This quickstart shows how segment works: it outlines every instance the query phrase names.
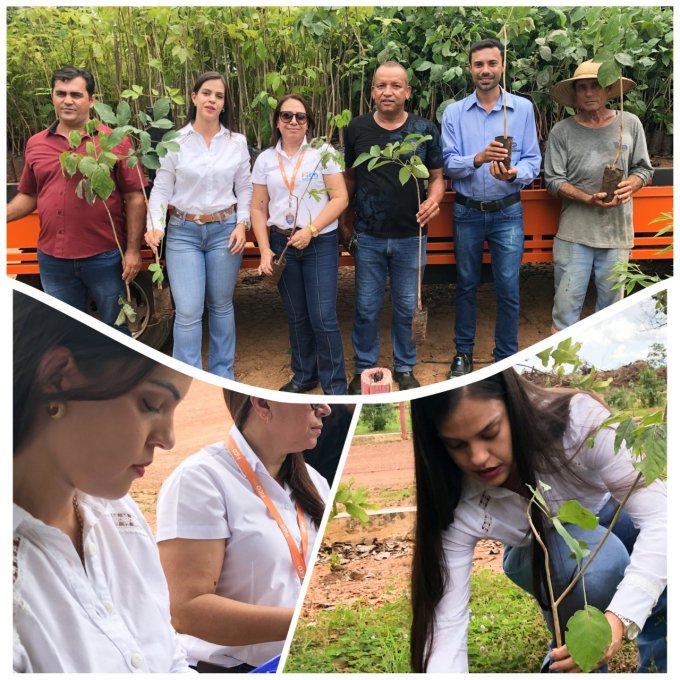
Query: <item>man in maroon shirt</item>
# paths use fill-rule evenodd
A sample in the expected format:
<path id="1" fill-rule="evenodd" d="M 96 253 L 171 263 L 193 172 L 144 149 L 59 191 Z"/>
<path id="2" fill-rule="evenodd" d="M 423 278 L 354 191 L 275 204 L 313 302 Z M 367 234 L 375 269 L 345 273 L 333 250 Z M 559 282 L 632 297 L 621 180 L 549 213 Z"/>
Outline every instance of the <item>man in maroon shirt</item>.
<path id="1" fill-rule="evenodd" d="M 7 205 L 7 222 L 19 219 L 38 209 L 40 224 L 38 243 L 38 259 L 42 288 L 49 294 L 86 312 L 88 293 L 92 296 L 102 321 L 112 326 L 119 312 L 118 297 L 125 294 L 124 282 L 129 283 L 136 277 L 141 265 L 140 247 L 144 228 L 145 206 L 142 183 L 136 169 L 127 167 L 125 161 L 118 161 L 112 172 L 116 187 L 106 203 L 98 199 L 93 206 L 76 196 L 75 188 L 81 178 L 80 173 L 71 178 L 65 177 L 60 166 L 59 155 L 69 149 L 68 135 L 72 131 L 82 132 L 83 142 L 75 151 L 82 153 L 87 142 L 97 143 L 97 131 L 110 132 L 109 128 L 101 125 L 91 138 L 83 131 L 95 102 L 93 77 L 87 70 L 66 65 L 51 76 L 52 99 L 58 119 L 49 128 L 31 137 L 26 146 L 25 165 L 18 187 L 19 194 Z M 122 264 L 106 206 L 113 219 L 118 239 L 124 251 L 124 260 Z M 113 150 L 120 156 L 126 156 L 130 143 L 127 139 Z"/>

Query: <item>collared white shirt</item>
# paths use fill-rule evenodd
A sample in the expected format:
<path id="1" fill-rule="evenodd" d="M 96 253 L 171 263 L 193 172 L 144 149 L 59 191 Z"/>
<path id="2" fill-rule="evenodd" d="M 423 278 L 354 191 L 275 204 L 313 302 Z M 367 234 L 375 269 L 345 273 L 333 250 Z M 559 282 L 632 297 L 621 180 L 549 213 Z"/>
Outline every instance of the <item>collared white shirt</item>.
<path id="1" fill-rule="evenodd" d="M 432 651 L 427 668 L 428 672 L 467 672 L 467 633 L 469 614 L 470 581 L 474 546 L 479 539 L 495 539 L 512 546 L 530 545 L 531 533 L 526 514 L 528 500 L 506 489 L 487 486 L 466 475 L 460 501 L 454 512 L 454 520 L 443 536 L 443 546 L 450 582 L 436 610 Z M 597 487 L 588 488 L 568 475 L 545 474 L 538 478 L 552 488 L 542 494 L 552 511 L 556 512 L 564 501 L 574 498 L 597 514 L 611 496 L 620 502 L 637 477 L 630 451 L 624 447 L 614 452 L 615 429 L 610 427 L 597 432 L 592 449 L 584 442 L 597 426 L 611 415 L 597 400 L 585 394 L 576 394 L 570 402 L 570 422 L 563 439 L 567 455 L 575 454 L 572 463 L 580 476 Z M 639 531 L 629 564 L 608 609 L 633 620 L 641 629 L 666 585 L 666 484 L 658 479 L 648 487 L 640 487 L 632 494 L 625 507 Z"/>
<path id="2" fill-rule="evenodd" d="M 282 149 L 280 139 L 275 147 L 264 150 L 257 158 L 253 167 L 252 178 L 253 184 L 266 185 L 269 196 L 268 216 L 267 225 L 289 230 L 294 226 L 286 221 L 287 214 L 296 215 L 296 200 L 289 200 L 289 190 L 282 176 L 277 155 L 281 157 L 288 183 L 292 178 L 300 155 L 304 150 L 305 154 L 295 179 L 293 194 L 299 201 L 296 226 L 305 227 L 316 218 L 330 200 L 325 188 L 324 176 L 343 172 L 341 166 L 332 158 L 328 158 L 324 166 L 321 153 L 334 151 L 330 145 L 326 144 L 320 149 L 312 149 L 305 138 L 296 154 L 289 158 Z M 337 218 L 322 230 L 324 234 L 337 229 Z M 317 200 L 308 192 L 315 189 L 321 191 Z"/>
<path id="3" fill-rule="evenodd" d="M 15 504 L 13 512 L 14 576 L 14 672 L 191 672 L 177 636 L 171 626 L 168 589 L 151 531 L 134 502 L 128 497 L 111 501 L 77 493 L 84 525 L 83 538 L 85 569 L 70 539 L 59 529 L 46 525 Z"/>
<path id="4" fill-rule="evenodd" d="M 217 595 L 251 604 L 285 607 L 295 607 L 301 591 L 301 584 L 293 563 L 288 545 L 280 529 L 223 443 L 219 442 L 206 447 L 181 463 L 164 483 L 159 496 L 157 511 L 157 541 L 177 538 L 206 540 L 226 539 L 225 557 L 216 589 Z M 237 646 L 225 646 L 214 644 L 190 635 L 182 634 L 180 638 L 192 665 L 198 660 L 229 667 L 245 663 L 258 666 L 282 652 L 283 641 Z M 272 477 L 235 426 L 229 432 L 280 513 L 298 546 L 301 541 L 295 506 L 288 485 L 283 487 Z M 324 502 L 329 494 L 328 483 L 318 472 L 307 465 L 311 479 Z M 315 526 L 307 516 L 308 547 L 305 559 L 308 565 L 317 534 Z"/>
<path id="5" fill-rule="evenodd" d="M 170 152 L 160 161 L 161 167 L 157 171 L 149 201 L 149 211 L 147 215 L 147 230 L 156 229 L 165 230 L 165 213 L 169 205 L 189 214 L 207 215 L 229 208 L 236 203 L 237 221 L 249 219 L 252 188 L 250 177 L 250 157 L 245 136 L 229 131 L 223 126 L 208 146 L 201 134 L 194 131 L 192 125 L 188 124 L 179 131 L 179 135 L 175 140 L 180 146 L 180 152 Z"/>

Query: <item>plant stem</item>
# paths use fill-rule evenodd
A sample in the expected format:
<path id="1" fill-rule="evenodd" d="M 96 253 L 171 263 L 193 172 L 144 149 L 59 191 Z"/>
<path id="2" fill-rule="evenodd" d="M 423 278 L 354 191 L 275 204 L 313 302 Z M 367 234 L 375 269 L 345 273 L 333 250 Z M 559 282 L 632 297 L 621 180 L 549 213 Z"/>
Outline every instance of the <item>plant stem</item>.
<path id="1" fill-rule="evenodd" d="M 557 607 L 566 597 L 592 562 L 604 544 L 606 540 L 611 533 L 615 524 L 619 517 L 625 505 L 642 478 L 643 474 L 639 471 L 636 479 L 629 489 L 623 500 L 620 504 L 611 521 L 604 536 L 586 562 L 561 594 L 555 602 Z"/>
<path id="2" fill-rule="evenodd" d="M 504 137 L 506 140 L 508 136 L 507 123 L 507 112 L 506 89 L 506 78 L 507 56 L 507 23 L 503 25 L 504 48 L 503 71 L 503 111 L 504 133 Z"/>
<path id="3" fill-rule="evenodd" d="M 616 156 L 612 165 L 612 168 L 616 168 L 621 154 L 622 149 L 623 129 L 623 118 L 624 114 L 623 105 L 623 78 L 621 77 L 619 78 L 620 86 L 620 100 L 621 116 L 619 128 L 619 143 L 617 151 Z"/>
<path id="4" fill-rule="evenodd" d="M 143 177 L 139 165 L 138 161 L 135 166 L 139 180 L 147 212 L 151 221 L 152 229 L 155 230 L 155 226 L 152 214 L 149 207 L 149 203 L 146 194 Z M 156 264 L 160 266 L 160 249 L 161 243 L 154 253 Z M 160 291 L 162 288 L 162 279 L 157 280 L 157 287 Z"/>
<path id="5" fill-rule="evenodd" d="M 418 261 L 418 269 L 417 292 L 417 309 L 422 311 L 421 292 L 422 287 L 421 280 L 421 271 L 422 249 L 422 234 L 423 228 L 419 223 L 419 238 Z M 416 184 L 418 212 L 420 209 L 421 202 L 418 179 L 414 176 L 414 180 Z"/>
<path id="6" fill-rule="evenodd" d="M 544 563 L 552 616 L 556 647 L 562 647 L 562 639 L 558 613 L 558 603 L 555 599 L 550 573 L 549 553 L 547 548 L 533 522 L 531 515 L 531 501 L 527 508 L 527 515 L 532 533 L 542 549 L 544 554 Z"/>
<path id="7" fill-rule="evenodd" d="M 113 233 L 116 244 L 121 258 L 121 263 L 123 267 L 125 266 L 124 255 L 118 236 L 116 232 L 115 224 L 112 217 L 105 200 L 101 199 L 109 218 Z M 126 293 L 127 301 L 130 302 L 131 298 L 129 284 L 125 281 Z"/>

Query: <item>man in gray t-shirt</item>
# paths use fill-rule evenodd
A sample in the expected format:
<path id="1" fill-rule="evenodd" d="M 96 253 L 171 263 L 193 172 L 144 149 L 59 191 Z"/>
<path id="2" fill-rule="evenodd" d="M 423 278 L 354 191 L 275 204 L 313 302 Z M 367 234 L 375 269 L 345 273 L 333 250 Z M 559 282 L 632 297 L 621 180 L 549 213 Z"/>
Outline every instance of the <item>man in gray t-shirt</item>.
<path id="1" fill-rule="evenodd" d="M 633 243 L 632 195 L 650 180 L 653 173 L 648 155 L 643 127 L 637 116 L 627 112 L 623 114 L 623 137 L 617 166 L 623 169 L 623 179 L 616 188 L 613 200 L 605 203 L 606 192 L 600 191 L 604 166 L 613 164 L 619 147 L 621 113 L 606 107 L 606 101 L 619 95 L 622 82 L 625 93 L 636 85 L 626 77 L 605 89 L 600 86 L 596 76 L 601 65 L 588 60 L 577 68 L 573 78 L 562 81 L 553 87 L 550 94 L 557 102 L 577 110 L 575 115 L 555 125 L 548 137 L 545 159 L 545 179 L 548 190 L 562 199 L 559 229 L 553 244 L 555 295 L 552 319 L 554 332 L 566 328 L 579 320 L 590 277 L 594 275 L 597 293 L 596 312 L 623 298 L 623 287 L 613 290 L 612 271 L 618 262 L 628 260 Z"/>

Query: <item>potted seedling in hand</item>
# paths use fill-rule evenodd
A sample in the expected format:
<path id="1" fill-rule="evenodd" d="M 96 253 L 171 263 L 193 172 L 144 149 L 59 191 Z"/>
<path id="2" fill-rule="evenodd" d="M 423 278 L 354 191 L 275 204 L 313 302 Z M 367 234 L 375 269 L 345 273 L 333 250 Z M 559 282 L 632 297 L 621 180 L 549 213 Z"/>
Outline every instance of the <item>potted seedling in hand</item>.
<path id="1" fill-rule="evenodd" d="M 624 121 L 623 98 L 623 78 L 619 77 L 620 93 L 620 109 L 619 142 L 615 158 L 612 164 L 605 166 L 600 191 L 606 193 L 606 196 L 602 199 L 604 203 L 611 203 L 614 199 L 614 193 L 619 183 L 623 180 L 624 170 L 618 165 L 623 145 L 623 129 Z"/>
<path id="2" fill-rule="evenodd" d="M 416 186 L 418 211 L 420 210 L 421 198 L 419 180 L 429 179 L 430 173 L 419 156 L 415 153 L 418 146 L 432 139 L 430 135 L 414 134 L 407 135 L 401 142 L 388 143 L 383 150 L 377 145 L 371 147 L 370 151 L 359 155 L 352 166 L 356 167 L 367 161 L 367 169 L 371 171 L 390 163 L 400 165 L 399 178 L 402 185 L 406 185 L 409 180 L 413 179 Z M 417 305 L 412 318 L 412 337 L 414 342 L 419 343 L 425 341 L 427 330 L 427 309 L 422 306 L 422 264 L 423 224 L 419 224 L 418 274 L 417 285 Z"/>
<path id="3" fill-rule="evenodd" d="M 503 83 L 502 87 L 503 93 L 503 118 L 504 132 L 502 136 L 496 136 L 495 141 L 501 143 L 508 154 L 502 162 L 508 170 L 511 166 L 513 142 L 513 137 L 508 135 L 507 112 L 507 100 L 506 79 L 507 57 L 507 23 L 502 27 L 503 37 L 503 44 L 504 48 L 502 77 Z"/>

